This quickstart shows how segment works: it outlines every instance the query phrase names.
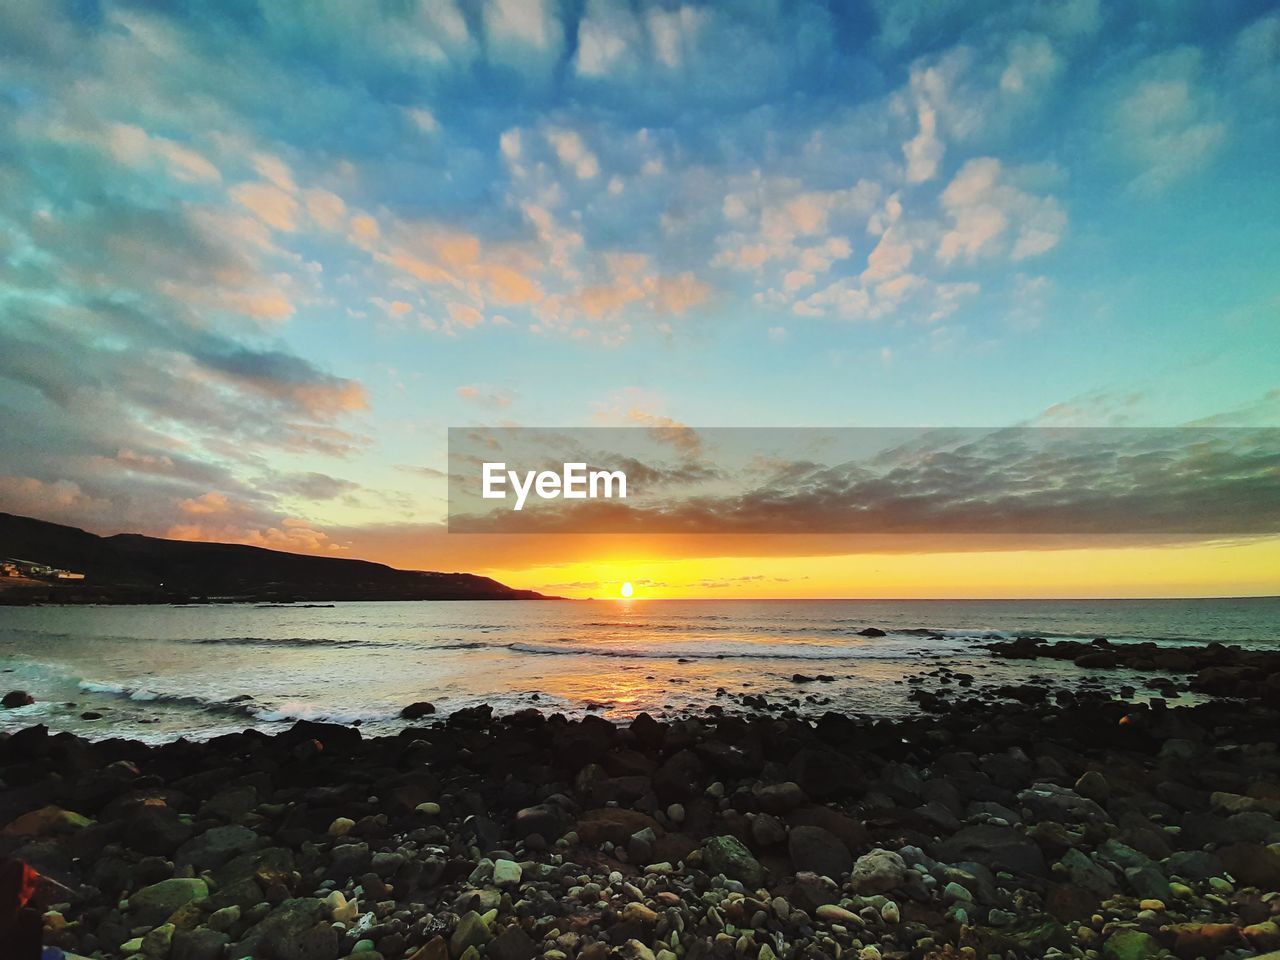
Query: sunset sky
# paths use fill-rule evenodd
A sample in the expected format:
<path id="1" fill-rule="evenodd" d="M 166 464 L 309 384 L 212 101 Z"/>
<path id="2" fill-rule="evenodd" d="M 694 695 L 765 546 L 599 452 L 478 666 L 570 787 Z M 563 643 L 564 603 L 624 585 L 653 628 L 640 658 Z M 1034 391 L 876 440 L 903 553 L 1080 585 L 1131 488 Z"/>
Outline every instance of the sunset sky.
<path id="1" fill-rule="evenodd" d="M 30 0 L 0 8 L 0 509 L 95 530 L 238 542 L 497 576 L 510 584 L 574 596 L 613 596 L 629 580 L 639 596 L 1105 596 L 1280 594 L 1280 538 L 1158 539 L 727 537 L 449 535 L 443 528 L 449 426 L 1280 426 L 1280 15 L 1269 2 L 1103 4 L 1094 0 L 1009 3 L 546 0 L 158 3 Z"/>

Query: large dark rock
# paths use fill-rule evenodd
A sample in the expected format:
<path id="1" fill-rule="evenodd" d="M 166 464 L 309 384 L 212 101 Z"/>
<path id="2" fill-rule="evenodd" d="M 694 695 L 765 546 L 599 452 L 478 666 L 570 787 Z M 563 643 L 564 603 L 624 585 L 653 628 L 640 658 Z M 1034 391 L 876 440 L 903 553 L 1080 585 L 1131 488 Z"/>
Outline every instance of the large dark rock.
<path id="1" fill-rule="evenodd" d="M 676 802 L 686 800 L 702 792 L 705 786 L 705 775 L 703 763 L 696 754 L 689 750 L 681 750 L 670 757 L 655 771 L 652 777 L 653 788 L 659 799 L 666 803 Z"/>
<path id="2" fill-rule="evenodd" d="M 932 846 L 931 854 L 944 862 L 975 861 L 997 872 L 1002 870 L 1016 874 L 1042 877 L 1047 875 L 1047 867 L 1039 847 L 1024 835 L 1011 828 L 990 824 L 979 824 L 966 827 Z"/>
<path id="3" fill-rule="evenodd" d="M 226 825 L 212 828 L 184 843 L 176 852 L 175 861 L 179 866 L 190 865 L 198 872 L 217 868 L 235 857 L 252 849 L 259 844 L 259 837 L 252 829 L 238 825 Z"/>
<path id="4" fill-rule="evenodd" d="M 838 880 L 852 869 L 854 857 L 841 839 L 826 829 L 816 826 L 797 826 L 792 829 L 788 838 L 788 849 L 793 869 L 797 872 L 808 871 Z"/>

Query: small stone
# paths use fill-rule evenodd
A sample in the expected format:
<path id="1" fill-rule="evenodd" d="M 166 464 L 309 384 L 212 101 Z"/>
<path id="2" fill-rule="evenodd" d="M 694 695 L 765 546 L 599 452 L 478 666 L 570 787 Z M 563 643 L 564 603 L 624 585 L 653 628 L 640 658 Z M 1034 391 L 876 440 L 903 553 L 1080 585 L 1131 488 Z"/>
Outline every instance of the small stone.
<path id="1" fill-rule="evenodd" d="M 329 836 L 336 837 L 346 836 L 355 825 L 355 820 L 345 817 L 338 817 L 332 821 L 328 828 L 327 832 Z"/>
<path id="2" fill-rule="evenodd" d="M 620 914 L 623 921 L 632 921 L 644 924 L 655 924 L 659 917 L 658 913 L 641 903 L 631 902 L 624 907 Z"/>
<path id="3" fill-rule="evenodd" d="M 1107 960 L 1145 960 L 1158 956 L 1161 952 L 1160 944 L 1154 937 L 1140 930 L 1122 929 L 1112 934 L 1103 945 L 1102 955 Z"/>
<path id="4" fill-rule="evenodd" d="M 943 890 L 943 894 L 946 899 L 952 901 L 973 901 L 972 893 L 964 886 L 954 881 L 947 883 Z"/>
<path id="5" fill-rule="evenodd" d="M 857 926 L 863 926 L 863 920 L 856 914 L 836 904 L 824 904 L 817 907 L 813 913 L 816 917 L 829 923 L 850 924 Z"/>
<path id="6" fill-rule="evenodd" d="M 683 823 L 686 817 L 686 811 L 684 806 L 679 803 L 673 803 L 668 806 L 666 813 L 668 818 L 672 823 L 679 824 Z"/>
<path id="7" fill-rule="evenodd" d="M 1160 899 L 1142 899 L 1139 904 L 1140 910 L 1163 911 L 1166 905 Z"/>
<path id="8" fill-rule="evenodd" d="M 441 808 L 440 804 L 432 801 L 427 801 L 417 805 L 414 811 L 425 816 L 438 816 L 441 812 Z"/>
<path id="9" fill-rule="evenodd" d="M 522 877 L 522 870 L 519 864 L 509 859 L 499 859 L 494 862 L 493 875 L 493 881 L 496 886 L 509 888 L 518 886 Z"/>
<path id="10" fill-rule="evenodd" d="M 881 906 L 880 913 L 881 917 L 886 923 L 895 924 L 900 923 L 900 911 L 896 901 L 888 900 Z"/>
<path id="11" fill-rule="evenodd" d="M 353 923 L 359 915 L 358 904 L 353 900 L 349 902 L 341 891 L 334 890 L 324 899 L 325 908 L 331 920 L 347 924 Z"/>

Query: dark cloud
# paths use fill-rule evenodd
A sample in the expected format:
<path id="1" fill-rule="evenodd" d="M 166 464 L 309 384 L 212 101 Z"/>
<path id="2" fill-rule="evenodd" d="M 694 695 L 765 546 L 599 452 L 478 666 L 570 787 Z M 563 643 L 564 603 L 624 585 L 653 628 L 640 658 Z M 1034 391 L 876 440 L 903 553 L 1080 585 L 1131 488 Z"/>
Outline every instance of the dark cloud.
<path id="1" fill-rule="evenodd" d="M 758 458 L 753 458 L 732 489 L 714 496 L 666 489 L 647 491 L 641 483 L 629 484 L 628 500 L 528 501 L 520 514 L 505 503 L 485 513 L 451 513 L 450 529 L 459 532 L 538 532 L 848 534 L 1185 534 L 1207 537 L 1280 531 L 1280 431 L 1273 429 L 1013 429 L 994 431 L 927 431 L 863 458 L 825 465 L 809 461 L 779 464 L 764 482 L 757 480 Z M 742 446 L 751 431 L 741 431 L 735 441 Z M 760 443 L 766 443 L 770 431 L 759 431 Z M 856 443 L 857 430 L 845 435 Z"/>

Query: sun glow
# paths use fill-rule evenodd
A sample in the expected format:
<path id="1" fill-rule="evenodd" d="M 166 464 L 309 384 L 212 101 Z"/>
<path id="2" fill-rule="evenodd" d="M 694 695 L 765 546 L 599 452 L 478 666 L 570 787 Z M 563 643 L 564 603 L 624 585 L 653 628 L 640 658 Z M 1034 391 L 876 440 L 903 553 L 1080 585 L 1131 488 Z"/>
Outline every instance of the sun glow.
<path id="1" fill-rule="evenodd" d="M 620 592 L 621 596 L 628 599 L 632 598 L 634 594 L 634 588 L 632 582 L 625 582 L 621 585 Z"/>

